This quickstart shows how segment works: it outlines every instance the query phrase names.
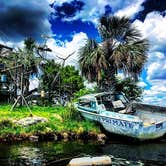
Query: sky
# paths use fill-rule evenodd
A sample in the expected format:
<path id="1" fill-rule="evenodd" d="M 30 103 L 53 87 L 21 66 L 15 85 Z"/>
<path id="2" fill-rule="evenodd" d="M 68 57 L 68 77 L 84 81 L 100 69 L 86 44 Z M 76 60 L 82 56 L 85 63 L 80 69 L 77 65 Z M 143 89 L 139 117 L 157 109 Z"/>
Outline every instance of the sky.
<path id="1" fill-rule="evenodd" d="M 139 29 L 143 36 L 149 40 L 150 44 L 150 48 L 148 54 L 148 60 L 140 77 L 139 87 L 140 86 L 144 88 L 143 101 L 146 103 L 164 106 L 166 106 L 166 31 L 166 0 L 55 0 L 7 0 L 0 0 L 0 43 L 13 47 L 22 47 L 24 38 L 30 37 L 34 38 L 39 43 L 46 42 L 48 46 L 54 51 L 47 56 L 56 60 L 57 60 L 56 54 L 64 57 L 75 51 L 75 53 L 67 60 L 67 64 L 72 64 L 78 68 L 78 49 L 83 46 L 88 38 L 93 38 L 99 41 L 100 39 L 97 28 L 98 24 L 98 19 L 104 14 L 109 15 L 126 16 L 130 17 L 134 25 Z M 35 84 L 36 80 L 32 80 L 31 84 Z M 47 36 L 47 38 L 43 38 L 43 36 Z"/>

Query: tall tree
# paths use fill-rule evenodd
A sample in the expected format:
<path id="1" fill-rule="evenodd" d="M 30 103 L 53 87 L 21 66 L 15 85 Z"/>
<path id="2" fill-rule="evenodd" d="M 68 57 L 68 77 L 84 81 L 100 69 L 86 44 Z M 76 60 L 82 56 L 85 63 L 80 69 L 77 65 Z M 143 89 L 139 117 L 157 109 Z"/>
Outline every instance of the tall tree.
<path id="1" fill-rule="evenodd" d="M 47 60 L 47 62 L 46 63 L 42 65 L 42 71 L 43 73 L 41 77 L 41 81 L 40 81 L 41 83 L 40 88 L 46 91 L 52 90 L 56 90 L 57 87 L 53 87 L 53 89 L 51 85 L 52 83 L 52 82 L 59 71 L 61 67 L 61 65 L 57 63 L 56 64 L 54 60 Z M 59 84 L 59 79 L 57 79 L 56 85 Z"/>
<path id="2" fill-rule="evenodd" d="M 24 40 L 24 47 L 23 49 L 19 49 L 17 53 L 16 54 L 17 61 L 17 65 L 20 64 L 24 65 L 23 66 L 23 70 L 24 76 L 23 80 L 24 92 L 25 95 L 28 94 L 29 91 L 30 77 L 33 76 L 33 75 L 38 73 L 38 67 L 41 60 L 41 59 L 36 56 L 36 48 L 37 44 L 34 42 L 36 41 L 31 38 L 28 38 Z"/>
<path id="3" fill-rule="evenodd" d="M 148 42 L 146 39 L 142 39 L 141 33 L 136 29 L 132 23 L 129 18 L 124 17 L 110 16 L 102 16 L 99 21 L 99 25 L 98 29 L 102 39 L 102 41 L 99 45 L 95 40 L 89 39 L 84 47 L 80 48 L 80 53 L 79 62 L 82 73 L 82 75 L 86 77 L 89 81 L 97 81 L 100 88 L 106 90 L 110 90 L 110 88 L 114 87 L 115 81 L 116 81 L 115 76 L 119 71 L 123 72 L 126 75 L 131 77 L 135 80 L 137 80 L 147 59 L 146 53 L 148 49 Z"/>
<path id="4" fill-rule="evenodd" d="M 76 70 L 74 66 L 70 66 L 68 65 L 64 67 L 61 70 L 60 76 L 61 78 L 61 82 L 62 90 L 61 88 L 62 92 L 63 92 L 67 93 L 69 96 L 73 96 L 73 94 L 83 88 L 84 88 L 84 83 L 83 79 L 80 75 L 78 70 Z"/>

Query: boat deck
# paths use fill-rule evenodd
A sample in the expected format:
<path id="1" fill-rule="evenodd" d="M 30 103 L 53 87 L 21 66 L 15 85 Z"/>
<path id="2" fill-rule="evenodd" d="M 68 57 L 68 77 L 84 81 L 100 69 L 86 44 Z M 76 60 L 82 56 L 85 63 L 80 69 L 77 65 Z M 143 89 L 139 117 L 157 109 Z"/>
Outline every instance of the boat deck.
<path id="1" fill-rule="evenodd" d="M 154 124 L 160 123 L 161 122 L 166 121 L 166 117 L 164 116 L 160 113 L 153 113 L 152 115 L 152 113 L 148 111 L 147 111 L 140 110 L 136 111 L 135 115 L 139 117 L 143 122 L 144 126 L 148 126 Z"/>

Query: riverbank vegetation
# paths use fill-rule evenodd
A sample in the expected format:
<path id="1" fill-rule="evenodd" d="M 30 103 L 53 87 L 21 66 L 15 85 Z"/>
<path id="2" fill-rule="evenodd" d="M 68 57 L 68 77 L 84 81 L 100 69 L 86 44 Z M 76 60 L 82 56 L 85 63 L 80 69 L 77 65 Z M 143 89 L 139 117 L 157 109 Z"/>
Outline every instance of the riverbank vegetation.
<path id="1" fill-rule="evenodd" d="M 32 112 L 34 117 L 35 116 L 40 117 L 47 118 L 48 121 L 43 123 L 39 123 L 27 126 L 22 126 L 17 124 L 16 121 L 17 121 L 23 118 L 30 116 L 30 112 L 28 111 L 26 107 L 15 108 L 13 111 L 9 111 L 11 106 L 12 105 L 1 105 L 0 108 L 0 138 L 2 139 L 10 136 L 13 137 L 29 137 L 33 135 L 46 135 L 49 133 L 59 133 L 57 134 L 64 133 L 73 133 L 77 135 L 84 133 L 91 133 L 96 134 L 100 133 L 100 129 L 99 128 L 95 123 L 87 121 L 88 120 L 83 120 L 73 107 L 64 107 L 60 106 L 52 107 L 47 107 L 35 106 L 31 107 Z"/>

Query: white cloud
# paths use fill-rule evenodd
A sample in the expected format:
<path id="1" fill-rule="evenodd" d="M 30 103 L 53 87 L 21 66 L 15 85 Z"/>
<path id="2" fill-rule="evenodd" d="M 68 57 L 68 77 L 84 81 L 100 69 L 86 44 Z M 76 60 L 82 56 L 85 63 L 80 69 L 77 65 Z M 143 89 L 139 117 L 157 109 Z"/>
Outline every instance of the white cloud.
<path id="1" fill-rule="evenodd" d="M 56 0 L 47 0 L 49 4 L 51 4 Z M 60 0 L 62 1 L 64 0 Z"/>
<path id="2" fill-rule="evenodd" d="M 142 81 L 141 81 L 137 83 L 138 86 L 144 88 L 148 85 L 144 82 Z"/>
<path id="3" fill-rule="evenodd" d="M 143 95 L 144 99 L 143 97 L 143 102 L 146 103 L 155 105 L 166 106 L 166 80 L 155 80 L 151 81 L 151 83 L 152 85 L 150 89 L 144 91 Z"/>
<path id="4" fill-rule="evenodd" d="M 138 20 L 137 19 L 134 23 L 137 28 L 140 29 L 144 37 L 148 38 L 150 42 L 151 46 L 151 51 L 162 50 L 164 48 L 165 50 L 166 33 L 166 15 L 165 17 L 161 16 L 158 12 L 152 12 L 148 14 L 145 19 L 144 22 L 142 22 Z"/>
<path id="5" fill-rule="evenodd" d="M 145 91 L 143 95 L 143 103 L 151 104 L 153 105 L 166 106 L 166 101 L 165 103 L 166 99 L 166 91 L 159 91 L 156 89 L 157 90 L 152 89 L 154 90 L 149 89 L 151 90 L 145 90 Z"/>
<path id="6" fill-rule="evenodd" d="M 70 2 L 74 0 L 55 0 L 57 1 L 53 0 L 47 0 L 50 1 L 54 1 L 57 5 L 61 5 L 65 2 L 71 3 Z"/>
<path id="7" fill-rule="evenodd" d="M 164 104 L 166 107 L 166 71 L 165 73 L 166 67 L 166 43 L 165 45 L 166 37 L 166 16 L 161 15 L 157 12 L 150 12 L 146 17 L 144 21 L 145 22 L 142 22 L 138 20 L 135 21 L 134 24 L 142 33 L 144 37 L 148 38 L 150 42 L 150 49 L 148 55 L 148 61 L 146 65 L 147 75 L 147 80 L 151 86 L 149 89 L 144 91 L 144 102 L 152 104 L 155 104 L 163 106 Z"/>
<path id="8" fill-rule="evenodd" d="M 146 95 L 143 101 L 143 103 L 148 104 L 161 106 L 165 106 L 166 108 L 166 103 L 162 101 L 165 101 L 166 99 L 166 97 L 162 96 L 164 97 L 161 98 L 157 96 L 151 95 L 148 96 Z"/>
<path id="9" fill-rule="evenodd" d="M 66 64 L 68 64 L 76 66 L 78 69 L 78 51 L 80 47 L 84 46 L 85 43 L 88 38 L 86 34 L 82 32 L 75 34 L 73 37 L 72 41 L 68 42 L 69 41 L 64 41 L 64 42 L 57 40 L 53 39 L 49 39 L 47 42 L 47 46 L 53 50 L 53 53 L 49 54 L 50 58 L 54 59 L 59 62 L 58 60 L 59 60 L 56 55 L 57 55 L 63 58 L 67 57 L 68 55 L 74 52 L 75 52 L 68 60 L 67 58 Z M 60 47 L 59 45 L 60 42 Z M 62 64 L 62 61 L 61 62 Z"/>
<path id="10" fill-rule="evenodd" d="M 143 0 L 134 0 L 136 1 L 132 1 L 131 4 L 130 4 L 122 9 L 119 10 L 114 14 L 121 17 L 122 16 L 132 17 L 138 12 L 142 10 L 144 8 L 140 5 L 145 1 Z"/>
<path id="11" fill-rule="evenodd" d="M 9 41 L 5 41 L 4 39 L 0 37 L 0 44 L 2 44 L 6 46 L 10 47 L 17 50 L 17 48 L 23 48 L 24 44 L 24 41 L 16 42 Z"/>
<path id="12" fill-rule="evenodd" d="M 31 79 L 30 78 L 30 82 L 29 89 L 30 91 L 36 88 L 38 88 L 39 84 L 39 79 L 35 77 Z"/>
<path id="13" fill-rule="evenodd" d="M 166 79 L 166 74 L 165 70 L 166 58 L 162 60 L 158 59 L 158 61 L 156 57 L 156 62 L 152 62 L 148 65 L 147 72 L 148 75 L 147 78 L 149 81 L 156 79 Z"/>
<path id="14" fill-rule="evenodd" d="M 105 13 L 105 6 L 108 5 L 111 7 L 113 13 L 119 11 L 119 15 L 121 13 L 127 12 L 131 14 L 130 15 L 135 13 L 140 10 L 140 9 L 139 5 L 145 0 L 84 0 L 86 1 L 82 1 L 86 4 L 82 7 L 84 8 L 78 13 L 77 14 L 74 18 L 66 19 L 67 20 L 73 20 L 80 19 L 83 21 L 90 21 L 94 23 L 96 25 L 98 22 L 98 18 Z M 55 5 L 61 5 L 65 2 L 71 3 L 70 2 L 73 0 L 56 0 L 55 3 Z M 126 7 L 131 6 L 128 8 Z M 124 9 L 124 12 L 123 12 L 123 8 Z"/>

